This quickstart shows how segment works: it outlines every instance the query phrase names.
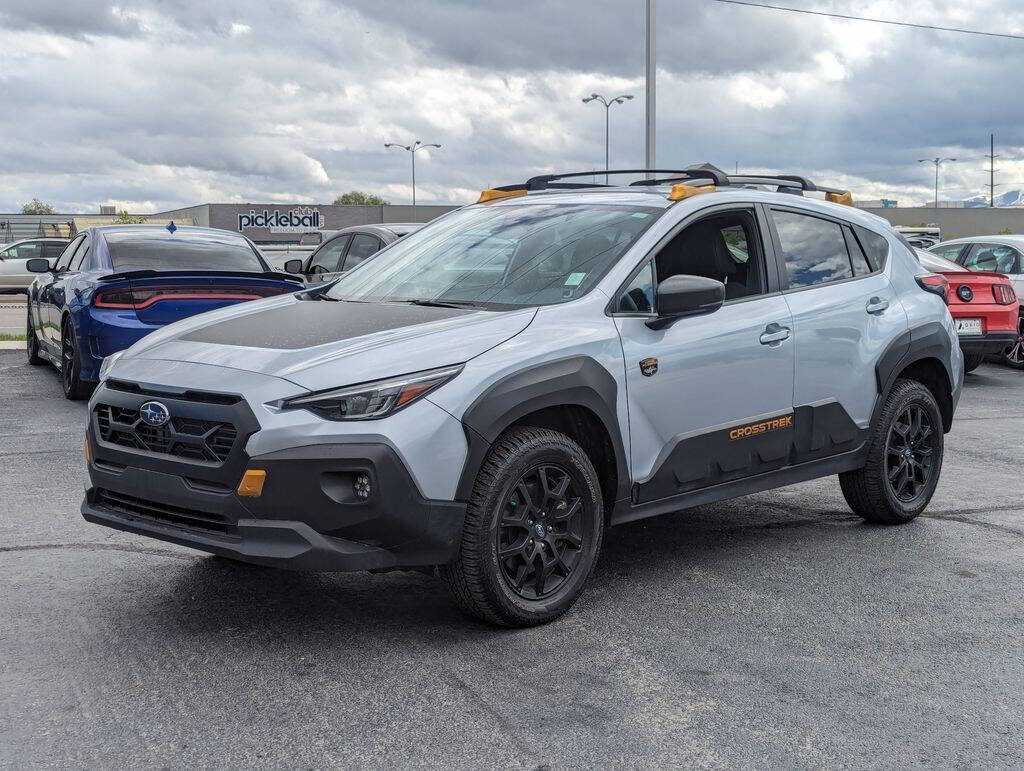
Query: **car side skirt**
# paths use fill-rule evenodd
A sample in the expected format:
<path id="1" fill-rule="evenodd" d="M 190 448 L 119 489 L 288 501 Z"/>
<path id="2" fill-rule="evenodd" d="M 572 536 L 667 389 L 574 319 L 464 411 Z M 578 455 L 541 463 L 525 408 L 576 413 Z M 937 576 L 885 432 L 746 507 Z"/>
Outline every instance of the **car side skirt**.
<path id="1" fill-rule="evenodd" d="M 838 401 L 831 399 L 774 415 L 757 416 L 742 422 L 678 439 L 650 477 L 632 486 L 631 502 L 635 505 L 643 505 L 696 492 L 700 490 L 803 465 L 810 462 L 841 455 L 859 449 L 866 441 L 867 431 L 858 427 Z"/>
<path id="2" fill-rule="evenodd" d="M 642 503 L 635 503 L 620 500 L 612 514 L 611 524 L 615 525 L 760 492 L 857 469 L 863 466 L 867 448 L 866 444 L 857 449 L 846 453 L 758 474 L 669 497 Z"/>

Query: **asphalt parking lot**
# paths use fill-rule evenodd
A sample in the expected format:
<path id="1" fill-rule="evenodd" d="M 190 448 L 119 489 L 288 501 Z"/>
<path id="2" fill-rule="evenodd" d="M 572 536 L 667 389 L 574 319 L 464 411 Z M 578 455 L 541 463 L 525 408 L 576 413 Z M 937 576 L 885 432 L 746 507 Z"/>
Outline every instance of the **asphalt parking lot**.
<path id="1" fill-rule="evenodd" d="M 438 582 L 418 573 L 303 575 L 234 565 L 198 553 L 89 525 L 77 513 L 86 472 L 80 455 L 85 406 L 63 400 L 55 370 L 25 366 L 23 352 L 2 351 L 0 366 L 0 766 L 520 766 L 891 767 L 895 766 L 1018 767 L 1024 764 L 1024 513 L 1024 374 L 987 364 L 969 377 L 947 450 L 942 482 L 925 517 L 898 529 L 864 525 L 847 510 L 833 478 L 611 529 L 591 586 L 573 611 L 555 624 L 523 631 L 496 630 L 462 617 L 449 605 Z"/>
<path id="2" fill-rule="evenodd" d="M 0 293 L 0 334 L 12 334 L 25 335 L 26 308 L 26 294 L 4 294 Z"/>

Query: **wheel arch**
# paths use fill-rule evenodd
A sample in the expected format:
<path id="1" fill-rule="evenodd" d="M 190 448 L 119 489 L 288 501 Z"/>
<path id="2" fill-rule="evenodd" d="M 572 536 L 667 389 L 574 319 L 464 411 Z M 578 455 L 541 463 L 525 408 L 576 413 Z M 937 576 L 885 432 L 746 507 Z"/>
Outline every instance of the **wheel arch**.
<path id="1" fill-rule="evenodd" d="M 953 395 L 955 379 L 949 365 L 952 358 L 952 345 L 957 344 L 950 340 L 948 330 L 938 322 L 930 322 L 919 327 L 906 331 L 888 347 L 876 366 L 876 376 L 878 384 L 878 396 L 872 419 L 874 425 L 886 396 L 898 378 L 911 379 L 921 383 L 932 393 L 939 407 L 945 433 L 950 432 L 955 406 Z"/>
<path id="2" fill-rule="evenodd" d="M 629 496 L 629 476 L 624 446 L 616 411 L 618 388 L 615 380 L 606 369 L 590 357 L 576 356 L 537 365 L 500 379 L 474 400 L 462 418 L 469 448 L 456 493 L 456 500 L 468 500 L 478 471 L 490 447 L 502 433 L 514 427 L 525 426 L 549 428 L 567 435 L 579 444 L 593 464 L 601 480 L 606 514 L 612 510 L 616 501 Z"/>

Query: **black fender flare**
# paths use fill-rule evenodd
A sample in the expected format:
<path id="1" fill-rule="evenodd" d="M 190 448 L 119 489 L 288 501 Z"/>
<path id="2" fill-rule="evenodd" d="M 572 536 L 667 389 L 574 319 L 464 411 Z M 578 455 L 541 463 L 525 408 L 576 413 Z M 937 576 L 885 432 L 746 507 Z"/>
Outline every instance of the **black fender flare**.
<path id="1" fill-rule="evenodd" d="M 907 330 L 889 344 L 875 366 L 878 389 L 875 407 L 872 414 L 872 425 L 874 425 L 884 401 L 899 373 L 914 362 L 930 358 L 938 359 L 945 371 L 951 394 L 955 392 L 958 384 L 949 367 L 953 345 L 959 345 L 959 341 L 952 341 L 946 329 L 940 322 L 932 321 Z"/>
<path id="2" fill-rule="evenodd" d="M 503 431 L 520 419 L 541 409 L 558 406 L 577 406 L 590 410 L 601 421 L 610 438 L 615 458 L 618 482 L 616 500 L 628 497 L 630 484 L 624 445 L 617 417 L 618 386 L 611 374 L 595 360 L 586 356 L 575 356 L 542 363 L 504 377 L 489 387 L 475 399 L 463 415 L 462 421 L 469 447 L 456 492 L 456 501 L 468 501 L 477 474 L 490 447 Z"/>

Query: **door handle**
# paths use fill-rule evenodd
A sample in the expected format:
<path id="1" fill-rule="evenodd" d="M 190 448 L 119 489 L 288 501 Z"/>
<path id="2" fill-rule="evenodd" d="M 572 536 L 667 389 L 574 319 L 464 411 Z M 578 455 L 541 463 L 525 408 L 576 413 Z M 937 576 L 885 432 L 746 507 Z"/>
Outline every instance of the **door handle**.
<path id="1" fill-rule="evenodd" d="M 764 345 L 776 345 L 784 341 L 790 337 L 790 329 L 774 322 L 767 325 L 760 337 L 760 343 Z"/>
<path id="2" fill-rule="evenodd" d="M 880 314 L 889 308 L 889 303 L 886 299 L 875 296 L 875 297 L 870 298 L 866 306 L 867 313 L 872 314 Z"/>

